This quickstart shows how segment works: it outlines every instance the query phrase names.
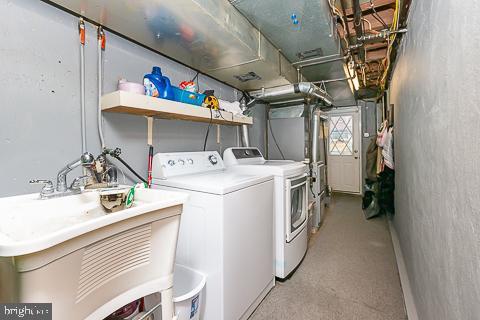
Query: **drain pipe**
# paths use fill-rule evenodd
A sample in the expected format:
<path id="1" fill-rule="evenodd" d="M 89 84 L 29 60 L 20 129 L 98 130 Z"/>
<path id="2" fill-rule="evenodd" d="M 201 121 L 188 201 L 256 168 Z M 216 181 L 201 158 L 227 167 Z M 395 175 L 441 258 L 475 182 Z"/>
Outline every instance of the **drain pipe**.
<path id="1" fill-rule="evenodd" d="M 86 143 L 86 122 L 85 99 L 85 26 L 83 18 L 80 18 L 78 23 L 80 46 L 80 90 L 81 118 L 81 135 L 82 145 L 81 143 L 82 150 L 82 154 L 84 154 L 87 148 Z"/>

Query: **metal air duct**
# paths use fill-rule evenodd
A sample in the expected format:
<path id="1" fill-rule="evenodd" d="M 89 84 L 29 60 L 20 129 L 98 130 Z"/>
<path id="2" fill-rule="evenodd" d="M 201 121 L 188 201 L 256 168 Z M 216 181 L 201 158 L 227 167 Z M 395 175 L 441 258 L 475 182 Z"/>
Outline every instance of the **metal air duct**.
<path id="1" fill-rule="evenodd" d="M 249 129 L 248 125 L 242 125 L 240 131 L 241 129 L 241 142 L 243 147 L 250 147 L 249 130 Z"/>
<path id="2" fill-rule="evenodd" d="M 96 23 L 193 68 L 242 90 L 250 90 L 293 83 L 296 79 L 296 70 L 279 50 L 266 38 L 236 9 L 226 0 L 164 0 L 160 1 L 140 0 L 133 1 L 127 0 L 104 1 L 96 0 L 52 0 L 47 1 Z M 164 68 L 164 73 L 169 77 L 169 70 Z"/>
<path id="3" fill-rule="evenodd" d="M 335 106 L 348 106 L 355 105 L 355 98 L 348 79 L 350 77 L 345 67 L 346 58 L 341 47 L 341 42 L 338 36 L 336 19 L 331 16 L 328 0 L 261 0 L 229 0 L 233 5 L 253 23 L 277 48 L 281 49 L 286 58 L 299 68 L 304 80 L 297 80 L 298 82 L 305 81 L 317 81 L 333 79 L 345 79 L 344 81 L 325 82 L 325 89 L 333 99 Z"/>

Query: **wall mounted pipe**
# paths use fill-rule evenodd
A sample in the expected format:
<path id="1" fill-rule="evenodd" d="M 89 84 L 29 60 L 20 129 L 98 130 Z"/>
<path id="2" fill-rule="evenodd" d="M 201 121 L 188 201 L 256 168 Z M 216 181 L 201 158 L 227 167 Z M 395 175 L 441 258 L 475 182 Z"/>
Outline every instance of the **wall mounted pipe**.
<path id="1" fill-rule="evenodd" d="M 105 149 L 105 143 L 103 134 L 102 121 L 101 101 L 102 93 L 103 72 L 102 68 L 103 56 L 103 51 L 105 44 L 105 34 L 102 27 L 100 25 L 97 30 L 97 51 L 98 57 L 97 55 L 98 87 L 97 116 L 98 131 L 102 150 Z"/>
<path id="2" fill-rule="evenodd" d="M 82 150 L 81 151 L 83 155 L 86 151 L 87 147 L 86 140 L 86 121 L 85 98 L 85 26 L 83 18 L 80 18 L 78 23 L 80 43 L 80 89 L 81 121 L 81 138 L 82 142 L 81 146 Z"/>

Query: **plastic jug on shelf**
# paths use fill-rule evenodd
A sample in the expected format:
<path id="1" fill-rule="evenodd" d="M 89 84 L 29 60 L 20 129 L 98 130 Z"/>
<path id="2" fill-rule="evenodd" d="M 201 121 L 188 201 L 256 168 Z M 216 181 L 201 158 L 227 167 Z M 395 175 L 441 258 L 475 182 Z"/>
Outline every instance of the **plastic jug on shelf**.
<path id="1" fill-rule="evenodd" d="M 168 77 L 162 75 L 161 68 L 157 66 L 154 66 L 151 74 L 146 74 L 144 77 L 145 94 L 148 96 L 156 97 L 170 100 L 174 100 L 174 93 L 170 81 Z"/>

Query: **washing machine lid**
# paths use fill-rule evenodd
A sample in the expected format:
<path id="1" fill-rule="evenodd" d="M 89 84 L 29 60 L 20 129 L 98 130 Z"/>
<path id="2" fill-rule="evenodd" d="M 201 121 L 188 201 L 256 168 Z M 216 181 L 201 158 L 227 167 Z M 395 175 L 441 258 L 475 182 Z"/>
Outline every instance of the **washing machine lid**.
<path id="1" fill-rule="evenodd" d="M 153 179 L 153 184 L 193 191 L 222 195 L 237 191 L 266 181 L 272 180 L 274 176 L 265 173 L 259 174 L 249 174 L 231 170 L 221 170 L 217 171 L 197 174 L 172 177 L 164 180 L 160 179 Z"/>
<path id="2" fill-rule="evenodd" d="M 278 176 L 289 176 L 298 174 L 299 175 L 307 171 L 307 166 L 303 163 L 290 160 L 265 160 L 258 148 L 252 147 L 233 147 L 225 150 L 223 155 L 225 166 L 229 168 L 233 168 L 237 166 L 251 166 L 251 173 L 263 172 Z M 253 168 L 258 167 L 260 168 Z"/>
<path id="3" fill-rule="evenodd" d="M 286 177 L 298 176 L 303 174 L 307 172 L 307 166 L 300 162 L 294 162 L 294 165 L 290 166 L 280 165 L 277 164 L 273 165 L 266 164 L 258 165 L 235 165 L 228 168 L 228 169 L 235 170 L 239 172 L 243 172 L 249 174 L 270 174 L 275 176 Z"/>

